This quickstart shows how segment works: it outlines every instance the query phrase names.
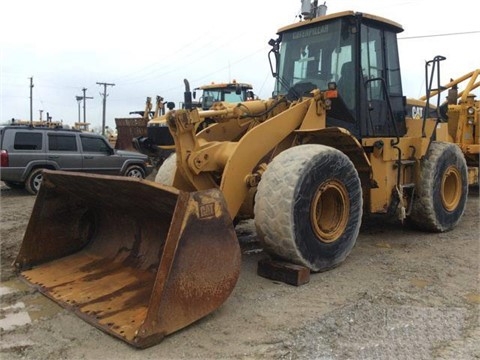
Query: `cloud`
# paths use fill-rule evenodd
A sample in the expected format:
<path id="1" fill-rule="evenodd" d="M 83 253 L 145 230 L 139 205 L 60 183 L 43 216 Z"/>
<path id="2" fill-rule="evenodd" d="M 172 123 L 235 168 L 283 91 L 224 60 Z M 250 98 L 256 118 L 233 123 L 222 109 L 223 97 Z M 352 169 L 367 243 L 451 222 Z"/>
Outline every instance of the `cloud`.
<path id="1" fill-rule="evenodd" d="M 160 95 L 166 99 L 177 102 L 182 100 L 184 78 L 189 79 L 192 87 L 208 83 L 234 80 L 252 83 L 257 94 L 263 99 L 271 96 L 274 82 L 271 76 L 267 55 L 269 38 L 276 38 L 276 29 L 299 20 L 300 0 L 245 0 L 240 3 L 228 3 L 224 0 L 186 1 L 159 1 L 139 0 L 132 2 L 113 2 L 86 0 L 81 2 L 49 0 L 2 1 L 0 12 L 1 52 L 0 121 L 16 118 L 29 119 L 29 76 L 34 78 L 33 99 L 34 118 L 38 118 L 39 110 L 48 111 L 53 118 L 72 124 L 78 118 L 78 106 L 74 96 L 82 95 L 82 88 L 87 88 L 87 95 L 95 98 L 87 102 L 88 121 L 95 125 L 101 124 L 102 108 L 101 88 L 96 82 L 116 83 L 114 87 L 108 87 L 107 110 L 107 125 L 115 128 L 114 117 L 126 117 L 130 111 L 143 109 L 146 97 Z M 461 0 L 447 11 L 439 8 L 438 3 L 432 0 L 405 0 L 360 2 L 351 0 L 337 0 L 330 5 L 327 1 L 328 13 L 346 10 L 362 11 L 386 17 L 402 24 L 405 30 L 399 37 L 478 30 L 476 11 L 465 11 Z M 479 40 L 479 34 L 399 40 L 404 90 L 406 95 L 417 97 L 424 93 L 424 62 L 436 55 L 444 55 L 448 60 L 441 66 L 445 81 L 480 67 L 480 60 L 471 50 Z"/>

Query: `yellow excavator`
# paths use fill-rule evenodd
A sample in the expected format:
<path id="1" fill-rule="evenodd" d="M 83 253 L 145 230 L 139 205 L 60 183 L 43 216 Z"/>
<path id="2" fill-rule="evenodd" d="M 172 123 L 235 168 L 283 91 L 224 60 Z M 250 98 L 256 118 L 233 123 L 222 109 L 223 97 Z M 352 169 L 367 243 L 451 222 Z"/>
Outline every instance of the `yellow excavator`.
<path id="1" fill-rule="evenodd" d="M 94 326 L 136 347 L 143 348 L 156 344 L 166 336 L 187 326 L 214 311 L 226 301 L 236 284 L 241 269 L 241 253 L 234 227 L 237 218 L 254 218 L 258 238 L 272 258 L 302 266 L 315 273 L 338 267 L 354 248 L 363 216 L 374 214 L 397 218 L 421 230 L 439 232 L 451 230 L 458 224 L 465 209 L 468 191 L 468 166 L 460 147 L 449 140 L 449 124 L 436 117 L 413 118 L 406 115 L 406 98 L 403 94 L 396 36 L 404 29 L 397 23 L 374 15 L 349 11 L 325 15 L 316 13 L 313 5 L 311 14 L 302 21 L 278 29 L 278 38 L 270 40 L 269 60 L 276 83 L 272 98 L 231 104 L 217 101 L 208 111 L 195 108 L 186 80 L 185 108 L 167 112 L 159 121 L 166 122 L 175 144 L 175 152 L 160 168 L 155 182 L 130 178 L 46 171 L 15 265 L 22 277 L 44 294 Z M 478 145 L 479 110 L 477 101 L 464 127 L 473 134 Z M 198 125 L 208 117 L 216 122 L 198 132 Z"/>

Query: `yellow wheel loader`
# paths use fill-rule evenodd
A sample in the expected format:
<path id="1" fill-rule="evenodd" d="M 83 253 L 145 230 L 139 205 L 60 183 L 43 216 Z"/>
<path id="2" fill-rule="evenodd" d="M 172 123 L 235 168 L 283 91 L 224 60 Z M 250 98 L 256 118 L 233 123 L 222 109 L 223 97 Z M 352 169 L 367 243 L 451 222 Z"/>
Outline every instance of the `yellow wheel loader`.
<path id="1" fill-rule="evenodd" d="M 446 58 L 438 55 L 432 62 L 427 62 L 427 67 L 426 72 L 428 75 L 428 66 L 433 63 L 430 75 L 426 77 L 432 80 L 427 83 L 426 95 L 416 101 L 410 99 L 412 117 L 416 115 L 422 118 L 428 116 L 422 109 L 430 108 L 431 114 L 439 119 L 439 121 L 448 123 L 448 141 L 457 144 L 460 148 L 465 157 L 468 168 L 468 181 L 469 185 L 478 187 L 479 183 L 479 165 L 480 143 L 480 100 L 475 100 L 476 95 L 472 92 L 480 86 L 480 81 L 478 80 L 480 73 L 480 69 L 477 69 L 455 79 L 451 79 L 449 83 L 442 85 L 439 84 L 440 62 Z M 447 91 L 446 101 L 441 102 L 440 93 Z M 435 90 L 432 88 L 433 80 L 437 76 L 437 82 Z M 430 104 L 431 99 L 436 99 L 436 104 Z M 459 84 L 463 84 L 463 90 L 459 91 Z"/>
<path id="2" fill-rule="evenodd" d="M 308 19 L 279 29 L 277 40 L 271 40 L 270 62 L 276 85 L 272 98 L 231 104 L 219 102 L 206 111 L 193 107 L 188 85 L 185 94 L 185 109 L 169 111 L 160 121 L 166 122 L 175 144 L 175 153 L 160 167 L 156 182 L 120 177 L 46 171 L 15 265 L 23 277 L 44 294 L 98 328 L 136 347 L 147 347 L 212 312 L 227 299 L 235 286 L 241 267 L 240 250 L 233 224 L 240 218 L 254 218 L 258 238 L 272 258 L 300 265 L 318 273 L 340 265 L 354 247 L 363 217 L 373 214 L 396 217 L 426 231 L 444 232 L 456 226 L 464 212 L 468 190 L 466 160 L 458 146 L 448 141 L 448 125 L 435 118 L 414 119 L 406 117 L 406 99 L 403 95 L 396 37 L 403 27 L 392 21 L 368 14 L 346 11 Z M 216 122 L 198 133 L 197 126 L 208 117 Z"/>
<path id="3" fill-rule="evenodd" d="M 151 97 L 147 97 L 145 111 L 130 113 L 143 116 L 142 117 L 128 118 L 115 118 L 118 136 L 115 147 L 119 149 L 136 150 L 149 156 L 150 161 L 158 168 L 174 149 L 174 143 L 167 126 L 165 122 L 163 122 L 164 127 L 156 126 L 154 132 L 149 131 L 147 137 L 147 124 L 152 119 L 163 118 L 166 108 L 170 110 L 176 107 L 173 102 L 164 102 L 163 97 L 157 96 L 155 111 L 152 111 Z M 195 88 L 192 93 L 194 101 L 191 103 L 196 107 L 206 110 L 211 107 L 214 102 L 222 101 L 223 102 L 235 103 L 250 100 L 255 98 L 252 85 L 247 83 L 234 81 L 223 83 L 213 83 Z M 212 123 L 211 119 L 206 119 L 203 123 L 198 125 L 198 129 L 200 130 Z M 197 91 L 201 92 L 198 101 L 195 100 Z M 183 108 L 183 103 L 180 103 L 178 107 Z"/>

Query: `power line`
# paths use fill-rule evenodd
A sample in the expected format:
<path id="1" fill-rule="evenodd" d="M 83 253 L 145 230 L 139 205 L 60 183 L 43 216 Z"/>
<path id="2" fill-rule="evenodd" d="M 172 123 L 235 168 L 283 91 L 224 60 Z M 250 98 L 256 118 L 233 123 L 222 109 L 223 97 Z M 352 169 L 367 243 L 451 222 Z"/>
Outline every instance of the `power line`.
<path id="1" fill-rule="evenodd" d="M 216 39 L 211 40 L 205 44 L 199 46 L 200 51 L 188 46 L 181 47 L 187 52 L 174 66 L 175 67 L 169 69 L 164 67 L 155 68 L 156 65 L 162 63 L 159 62 L 149 65 L 139 70 L 123 76 L 116 78 L 116 82 L 120 82 L 124 85 L 129 84 L 129 85 L 146 81 L 162 77 L 163 76 L 180 71 L 189 66 L 196 63 L 200 60 L 208 57 L 224 48 L 225 45 L 237 39 L 243 35 L 241 33 L 233 38 L 224 39 L 224 42 L 220 42 Z M 212 48 L 208 47 L 212 44 L 217 44 Z M 181 52 L 179 50 L 173 53 L 174 54 Z M 134 75 L 135 73 L 139 73 L 138 75 Z M 140 73 L 146 71 L 145 73 L 141 74 Z"/>
<path id="2" fill-rule="evenodd" d="M 451 33 L 439 34 L 423 35 L 406 37 L 402 37 L 398 38 L 398 40 L 411 39 L 425 38 L 438 37 L 447 36 L 462 35 L 471 34 L 480 33 L 480 31 L 470 31 L 468 32 L 463 32 Z"/>

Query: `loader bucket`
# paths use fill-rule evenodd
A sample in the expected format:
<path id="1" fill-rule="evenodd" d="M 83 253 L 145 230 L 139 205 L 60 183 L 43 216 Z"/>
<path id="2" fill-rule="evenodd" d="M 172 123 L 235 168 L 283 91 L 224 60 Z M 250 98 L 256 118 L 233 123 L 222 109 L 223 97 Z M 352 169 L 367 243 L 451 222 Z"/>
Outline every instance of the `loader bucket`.
<path id="1" fill-rule="evenodd" d="M 45 171 L 42 185 L 37 197 L 15 265 L 25 279 L 41 292 L 94 326 L 136 347 L 143 348 L 159 343 L 164 336 L 183 328 L 217 309 L 230 295 L 238 279 L 241 264 L 239 244 L 221 192 L 215 189 L 189 193 L 148 181 L 134 178 L 73 173 L 58 171 Z"/>

